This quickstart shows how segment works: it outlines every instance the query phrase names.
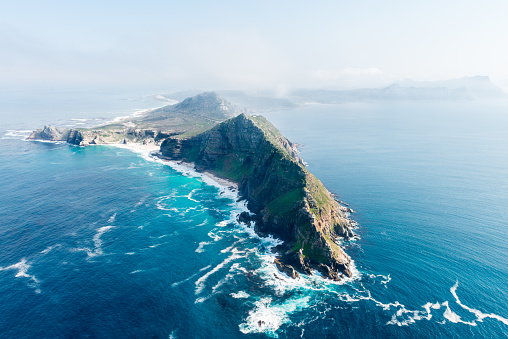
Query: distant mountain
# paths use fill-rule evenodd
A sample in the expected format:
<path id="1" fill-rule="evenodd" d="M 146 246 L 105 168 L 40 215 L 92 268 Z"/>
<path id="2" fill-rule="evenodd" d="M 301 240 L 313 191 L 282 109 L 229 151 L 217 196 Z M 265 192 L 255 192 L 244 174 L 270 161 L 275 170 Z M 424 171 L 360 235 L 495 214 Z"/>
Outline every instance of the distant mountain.
<path id="1" fill-rule="evenodd" d="M 450 90 L 464 88 L 473 97 L 477 99 L 507 98 L 508 96 L 503 90 L 491 82 L 490 78 L 487 76 L 475 76 L 473 77 L 469 77 L 438 81 L 430 81 L 420 82 L 412 80 L 404 80 L 400 82 L 401 86 L 421 88 L 427 88 L 440 87 L 450 89 Z"/>
<path id="2" fill-rule="evenodd" d="M 235 104 L 246 108 L 250 111 L 259 112 L 293 108 L 299 107 L 297 104 L 286 98 L 282 98 L 269 91 L 259 92 L 253 93 L 244 91 L 230 90 L 226 90 L 222 91 L 219 91 L 219 94 Z"/>
<path id="3" fill-rule="evenodd" d="M 221 97 L 215 92 L 205 92 L 185 99 L 180 103 L 173 105 L 169 105 L 152 111 L 147 118 L 152 119 L 156 117 L 162 117 L 177 113 L 180 114 L 199 116 L 220 122 L 235 116 L 243 112 L 244 110 Z"/>
<path id="4" fill-rule="evenodd" d="M 252 112 L 261 112 L 282 109 L 286 109 L 298 107 L 298 105 L 287 98 L 280 98 L 270 91 L 252 92 L 237 90 L 220 90 L 215 92 L 222 97 L 235 105 L 236 105 Z M 187 97 L 195 95 L 199 93 L 199 90 L 190 90 L 184 91 L 161 95 L 162 97 L 178 101 L 180 101 Z"/>
<path id="5" fill-rule="evenodd" d="M 146 128 L 163 130 L 178 134 L 183 133 L 191 134 L 201 132 L 210 128 L 216 124 L 244 112 L 245 110 L 233 104 L 221 97 L 215 92 L 205 92 L 185 99 L 181 102 L 174 105 L 170 105 L 151 111 L 145 116 L 133 122 L 138 128 Z"/>
<path id="6" fill-rule="evenodd" d="M 324 103 L 328 104 L 350 102 L 368 102 L 391 101 L 428 101 L 432 100 L 449 101 L 464 101 L 473 100 L 473 97 L 469 94 L 465 88 L 451 89 L 443 87 L 424 88 L 410 87 L 403 87 L 398 84 L 393 85 L 380 89 L 360 89 L 335 91 L 329 90 L 306 90 L 302 89 L 293 91 L 291 94 L 294 101 L 302 103 L 309 102 Z"/>
<path id="7" fill-rule="evenodd" d="M 420 82 L 408 79 L 384 88 L 366 88 L 346 90 L 298 89 L 292 91 L 284 97 L 280 97 L 273 91 L 260 91 L 224 90 L 199 94 L 199 90 L 191 90 L 159 95 L 167 101 L 171 100 L 184 101 L 179 104 L 160 109 L 166 112 L 179 111 L 188 111 L 187 105 L 198 105 L 209 108 L 218 107 L 214 101 L 221 100 L 231 105 L 226 109 L 237 115 L 241 110 L 253 112 L 259 112 L 295 108 L 303 104 L 311 102 L 329 104 L 351 102 L 417 101 L 470 101 L 478 99 L 485 99 L 508 98 L 508 94 L 491 82 L 489 76 L 477 76 L 441 81 L 432 81 Z M 222 115 L 220 110 L 218 116 L 209 115 L 208 118 L 226 119 L 232 117 Z M 187 98 L 190 94 L 194 97 Z"/>
<path id="8" fill-rule="evenodd" d="M 366 102 L 393 101 L 466 101 L 480 99 L 507 98 L 508 95 L 490 81 L 489 77 L 483 76 L 471 77 L 441 81 L 418 82 L 413 80 L 405 80 L 387 87 L 379 89 L 368 89 L 370 88 L 347 90 L 327 90 L 301 89 L 293 91 L 290 95 L 291 100 L 300 103 L 310 102 L 323 103 Z"/>

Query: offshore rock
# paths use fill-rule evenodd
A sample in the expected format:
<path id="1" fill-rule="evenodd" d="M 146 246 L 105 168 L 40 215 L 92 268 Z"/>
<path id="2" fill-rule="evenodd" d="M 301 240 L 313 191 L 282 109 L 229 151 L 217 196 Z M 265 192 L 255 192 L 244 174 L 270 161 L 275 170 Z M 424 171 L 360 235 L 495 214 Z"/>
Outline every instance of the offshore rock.
<path id="1" fill-rule="evenodd" d="M 349 239 L 353 234 L 351 221 L 347 218 L 346 211 L 333 198 L 318 179 L 307 171 L 297 153 L 296 146 L 284 137 L 263 117 L 254 117 L 241 114 L 215 126 L 210 130 L 190 138 L 169 137 L 161 144 L 161 154 L 166 158 L 194 163 L 197 170 L 210 172 L 238 183 L 240 193 L 248 202 L 249 209 L 257 215 L 255 229 L 259 234 L 273 234 L 285 241 L 283 248 L 279 248 L 279 269 L 292 277 L 291 268 L 307 274 L 315 269 L 330 279 L 339 280 L 344 276 L 352 276 L 351 259 L 333 239 L 340 238 Z M 248 219 L 244 214 L 241 219 Z"/>
<path id="2" fill-rule="evenodd" d="M 298 272 L 290 265 L 286 265 L 282 263 L 280 259 L 276 258 L 274 261 L 275 264 L 278 270 L 284 273 L 290 277 L 294 279 L 298 278 L 299 276 Z"/>
<path id="3" fill-rule="evenodd" d="M 58 141 L 66 141 L 70 130 L 47 125 L 42 128 L 34 131 L 31 134 L 27 139 L 30 140 L 37 140 Z"/>

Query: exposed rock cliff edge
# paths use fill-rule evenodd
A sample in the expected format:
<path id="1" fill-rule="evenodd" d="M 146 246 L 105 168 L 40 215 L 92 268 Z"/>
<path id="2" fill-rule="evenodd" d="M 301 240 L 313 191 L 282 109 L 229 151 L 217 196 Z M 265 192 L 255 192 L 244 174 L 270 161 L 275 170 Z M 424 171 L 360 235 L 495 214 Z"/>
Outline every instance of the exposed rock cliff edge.
<path id="1" fill-rule="evenodd" d="M 318 179 L 308 171 L 298 157 L 295 145 L 285 138 L 264 118 L 242 114 L 216 125 L 210 130 L 189 138 L 168 138 L 161 144 L 161 154 L 166 158 L 194 163 L 197 170 L 209 171 L 217 175 L 238 182 L 241 196 L 247 200 L 250 209 L 256 216 L 241 215 L 240 220 L 246 222 L 255 221 L 256 232 L 263 234 L 274 234 L 285 242 L 279 249 L 280 256 L 275 263 L 280 270 L 291 276 L 296 277 L 298 272 L 311 273 L 314 268 L 330 279 L 339 280 L 345 276 L 352 276 L 351 260 L 338 243 L 339 238 L 347 239 L 353 236 L 352 223 L 346 216 L 347 208 L 338 204 Z"/>
<path id="2" fill-rule="evenodd" d="M 155 110 L 138 119 L 86 129 L 63 129 L 51 126 L 46 126 L 33 132 L 28 139 L 39 140 L 64 141 L 76 145 L 134 143 L 161 145 L 159 154 L 169 159 L 194 163 L 197 171 L 207 171 L 238 183 L 240 195 L 248 201 L 249 208 L 255 215 L 244 213 L 239 216 L 239 221 L 252 225 L 260 235 L 272 234 L 283 240 L 284 244 L 277 248 L 279 257 L 274 261 L 279 270 L 292 277 L 297 277 L 299 272 L 309 274 L 315 269 L 328 278 L 336 280 L 352 276 L 352 261 L 340 246 L 340 239 L 347 239 L 353 236 L 353 222 L 346 217 L 349 209 L 337 203 L 320 181 L 305 168 L 303 161 L 299 159 L 296 147 L 263 117 L 246 115 L 237 107 L 229 103 L 211 91 L 186 99 L 180 103 Z"/>

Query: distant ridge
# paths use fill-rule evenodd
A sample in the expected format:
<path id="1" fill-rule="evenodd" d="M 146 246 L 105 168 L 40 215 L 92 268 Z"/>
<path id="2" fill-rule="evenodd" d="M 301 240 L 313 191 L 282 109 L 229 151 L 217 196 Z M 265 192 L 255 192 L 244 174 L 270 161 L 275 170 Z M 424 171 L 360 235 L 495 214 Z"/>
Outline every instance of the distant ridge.
<path id="1" fill-rule="evenodd" d="M 246 109 L 251 112 L 262 112 L 275 110 L 295 108 L 299 106 L 289 99 L 276 94 L 274 91 L 267 90 L 263 91 L 253 91 L 231 90 L 219 90 L 215 92 L 216 94 L 235 105 Z M 190 90 L 184 91 L 160 95 L 173 100 L 180 101 L 190 96 L 195 96 L 202 91 L 197 90 Z"/>
<path id="2" fill-rule="evenodd" d="M 245 111 L 244 110 L 221 97 L 215 92 L 204 92 L 185 99 L 179 103 L 174 105 L 168 105 L 150 112 L 142 121 L 150 121 L 156 119 L 167 118 L 176 115 L 189 115 L 209 119 L 216 122 L 220 122 L 235 116 Z"/>
<path id="3" fill-rule="evenodd" d="M 293 100 L 300 103 L 311 102 L 329 104 L 343 103 L 348 102 L 374 102 L 397 101 L 469 101 L 474 99 L 465 88 L 450 89 L 443 87 L 430 87 L 426 88 L 408 87 L 403 87 L 399 84 L 394 84 L 387 87 L 379 89 L 368 89 L 340 90 L 336 91 L 332 90 L 297 90 L 292 92 Z"/>
<path id="4" fill-rule="evenodd" d="M 489 76 L 476 76 L 470 77 L 440 81 L 432 81 L 420 82 L 412 80 L 404 80 L 384 88 L 376 89 L 369 88 L 346 90 L 334 90 L 302 89 L 296 90 L 291 93 L 292 100 L 298 102 L 311 102 L 331 104 L 335 103 L 354 102 L 373 102 L 396 101 L 469 101 L 479 99 L 493 99 L 508 98 L 508 95 L 500 88 L 491 82 Z"/>
<path id="5" fill-rule="evenodd" d="M 501 88 L 496 85 L 491 81 L 489 76 L 475 76 L 471 77 L 467 77 L 438 81 L 426 81 L 420 82 L 408 79 L 400 82 L 401 86 L 409 86 L 419 88 L 425 88 L 440 87 L 450 89 L 450 90 L 463 88 L 474 98 L 481 99 L 507 98 L 508 94 L 504 92 Z"/>

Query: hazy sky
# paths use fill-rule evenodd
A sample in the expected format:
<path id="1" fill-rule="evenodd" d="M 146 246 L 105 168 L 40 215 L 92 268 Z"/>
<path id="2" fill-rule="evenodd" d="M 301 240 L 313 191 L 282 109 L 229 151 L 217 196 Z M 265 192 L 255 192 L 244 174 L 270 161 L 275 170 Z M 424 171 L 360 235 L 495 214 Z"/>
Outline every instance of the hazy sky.
<path id="1" fill-rule="evenodd" d="M 293 87 L 337 87 L 382 86 L 407 77 L 419 80 L 435 80 L 476 75 L 489 75 L 493 81 L 507 89 L 508 82 L 508 1 L 470 0 L 452 1 L 337 1 L 116 1 L 96 0 L 78 1 L 2 1 L 0 16 L 0 84 L 66 84 L 156 86 L 179 88 L 276 88 L 282 90 Z"/>

